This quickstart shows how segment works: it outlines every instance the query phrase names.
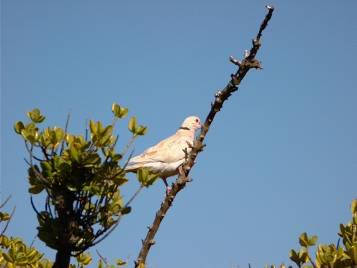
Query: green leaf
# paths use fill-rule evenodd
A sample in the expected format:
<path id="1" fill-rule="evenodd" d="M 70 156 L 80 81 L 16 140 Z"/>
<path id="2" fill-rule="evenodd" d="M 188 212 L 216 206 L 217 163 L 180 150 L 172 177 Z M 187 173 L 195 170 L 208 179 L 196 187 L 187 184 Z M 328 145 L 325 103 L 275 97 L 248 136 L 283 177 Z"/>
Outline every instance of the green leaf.
<path id="1" fill-rule="evenodd" d="M 142 168 L 137 171 L 137 176 L 138 180 L 142 185 L 146 186 L 146 182 L 148 178 L 149 172 L 149 170 L 145 168 Z"/>
<path id="2" fill-rule="evenodd" d="M 128 179 L 124 177 L 120 176 L 115 177 L 113 178 L 113 182 L 118 186 L 120 186 L 128 182 Z"/>
<path id="3" fill-rule="evenodd" d="M 44 121 L 45 119 L 46 118 L 42 115 L 41 114 L 40 110 L 37 108 L 36 108 L 31 111 L 27 113 L 27 115 L 31 120 L 32 122 L 36 123 L 40 123 Z"/>
<path id="4" fill-rule="evenodd" d="M 29 123 L 21 130 L 21 134 L 25 140 L 31 143 L 32 144 L 34 144 L 38 139 L 39 138 L 38 129 L 34 123 Z"/>
<path id="5" fill-rule="evenodd" d="M 24 128 L 24 126 L 23 122 L 19 121 L 17 121 L 14 125 L 14 129 L 17 134 L 21 134 L 21 132 Z"/>
<path id="6" fill-rule="evenodd" d="M 0 210 L 0 222 L 3 221 L 8 221 L 10 219 L 10 215 L 7 213 L 1 212 Z"/>
<path id="7" fill-rule="evenodd" d="M 112 141 L 116 139 L 114 138 L 113 140 L 112 137 L 113 137 L 112 134 L 113 127 L 110 125 L 109 124 L 104 130 L 99 133 L 99 140 L 96 145 L 100 147 L 104 146 L 108 146 L 111 142 Z"/>
<path id="8" fill-rule="evenodd" d="M 97 133 L 102 133 L 103 131 L 103 125 L 101 121 L 98 121 L 97 124 Z"/>
<path id="9" fill-rule="evenodd" d="M 37 194 L 41 193 L 44 189 L 45 187 L 41 184 L 34 184 L 36 185 L 31 185 L 29 189 L 29 192 L 32 194 Z"/>
<path id="10" fill-rule="evenodd" d="M 112 111 L 115 117 L 119 118 L 123 118 L 127 115 L 128 111 L 128 109 L 124 107 L 122 107 L 119 105 L 115 103 L 113 103 L 112 106 Z"/>
<path id="11" fill-rule="evenodd" d="M 300 259 L 296 251 L 292 249 L 291 251 L 290 249 L 289 257 L 293 262 L 297 264 L 297 266 L 300 266 Z"/>
<path id="12" fill-rule="evenodd" d="M 49 178 L 47 177 L 51 177 L 52 173 L 52 168 L 51 164 L 47 161 L 41 161 L 40 164 L 42 169 L 42 173 L 44 177 Z"/>
<path id="13" fill-rule="evenodd" d="M 97 123 L 93 122 L 95 121 L 90 120 L 89 124 L 91 133 L 95 135 L 97 134 Z"/>
<path id="14" fill-rule="evenodd" d="M 115 154 L 111 157 L 112 159 L 112 161 L 116 162 L 120 160 L 121 158 L 122 160 L 122 155 L 120 154 Z"/>
<path id="15" fill-rule="evenodd" d="M 159 177 L 159 175 L 157 174 L 149 174 L 148 178 L 146 182 L 146 187 L 150 186 L 155 182 L 156 182 Z"/>
<path id="16" fill-rule="evenodd" d="M 348 254 L 349 256 L 352 260 L 354 264 L 357 264 L 357 243 L 351 247 L 348 251 Z"/>
<path id="17" fill-rule="evenodd" d="M 78 256 L 76 258 L 78 262 L 79 263 L 83 265 L 89 265 L 91 263 L 92 259 L 92 258 L 89 254 L 83 253 Z"/>
<path id="18" fill-rule="evenodd" d="M 135 136 L 136 132 L 137 126 L 137 121 L 135 116 L 134 116 L 129 120 L 128 127 L 129 131 L 133 133 Z"/>
<path id="19" fill-rule="evenodd" d="M 318 241 L 318 236 L 314 235 L 310 237 L 309 237 L 308 241 L 308 245 L 311 246 L 312 246 L 316 245 L 317 239 Z"/>
<path id="20" fill-rule="evenodd" d="M 127 206 L 128 207 L 124 207 L 121 211 L 122 216 L 123 215 L 128 214 L 131 212 L 131 207 Z"/>
<path id="21" fill-rule="evenodd" d="M 351 211 L 352 215 L 353 215 L 357 214 L 357 199 L 354 199 L 352 202 L 351 207 Z"/>
<path id="22" fill-rule="evenodd" d="M 2 255 L 7 262 L 9 263 L 13 263 L 14 261 L 14 259 L 8 254 L 4 252 L 3 254 L 2 252 Z"/>
<path id="23" fill-rule="evenodd" d="M 147 127 L 146 127 L 142 125 L 141 125 L 136 129 L 135 134 L 141 136 L 145 135 L 147 132 Z"/>
<path id="24" fill-rule="evenodd" d="M 119 117 L 122 118 L 126 117 L 128 113 L 128 109 L 124 107 L 121 107 L 120 110 Z"/>
<path id="25" fill-rule="evenodd" d="M 300 235 L 299 240 L 300 245 L 304 247 L 308 247 L 309 246 L 308 243 L 308 237 L 306 232 L 305 232 Z"/>
<path id="26" fill-rule="evenodd" d="M 117 265 L 120 266 L 126 265 L 126 262 L 121 259 L 118 259 L 116 262 Z"/>
<path id="27" fill-rule="evenodd" d="M 77 162 L 79 162 L 79 153 L 77 149 L 73 146 L 72 145 L 69 149 L 71 159 L 72 159 Z"/>
<path id="28" fill-rule="evenodd" d="M 143 186 L 148 187 L 150 186 L 158 179 L 159 175 L 151 172 L 147 169 L 146 168 L 142 168 L 137 171 L 137 177 L 139 181 Z"/>

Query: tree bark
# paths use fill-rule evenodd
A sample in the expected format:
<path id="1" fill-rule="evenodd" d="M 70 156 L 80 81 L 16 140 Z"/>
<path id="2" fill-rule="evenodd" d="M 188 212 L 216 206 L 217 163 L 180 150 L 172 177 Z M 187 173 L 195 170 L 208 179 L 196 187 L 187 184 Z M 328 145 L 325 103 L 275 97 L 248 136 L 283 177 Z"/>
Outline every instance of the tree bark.
<path id="1" fill-rule="evenodd" d="M 57 250 L 55 262 L 53 266 L 55 268 L 68 268 L 70 264 L 71 254 L 72 253 L 71 240 L 73 232 L 73 228 L 75 224 L 73 224 L 73 204 L 74 200 L 72 195 L 69 191 L 64 191 L 64 193 L 59 194 L 56 198 L 57 203 L 56 210 L 57 210 L 60 230 L 59 237 L 57 243 Z"/>
<path id="2" fill-rule="evenodd" d="M 53 268 L 68 268 L 70 264 L 71 253 L 69 249 L 65 248 L 64 248 L 57 251 L 56 256 L 55 262 L 53 266 Z"/>

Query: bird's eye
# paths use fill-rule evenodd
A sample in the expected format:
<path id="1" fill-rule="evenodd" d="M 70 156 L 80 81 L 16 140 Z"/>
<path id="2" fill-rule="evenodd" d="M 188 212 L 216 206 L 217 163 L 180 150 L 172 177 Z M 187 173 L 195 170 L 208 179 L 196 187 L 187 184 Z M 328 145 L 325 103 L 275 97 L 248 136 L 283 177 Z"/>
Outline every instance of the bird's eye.
<path id="1" fill-rule="evenodd" d="M 199 121 L 199 119 L 196 118 L 195 121 L 197 124 Z"/>

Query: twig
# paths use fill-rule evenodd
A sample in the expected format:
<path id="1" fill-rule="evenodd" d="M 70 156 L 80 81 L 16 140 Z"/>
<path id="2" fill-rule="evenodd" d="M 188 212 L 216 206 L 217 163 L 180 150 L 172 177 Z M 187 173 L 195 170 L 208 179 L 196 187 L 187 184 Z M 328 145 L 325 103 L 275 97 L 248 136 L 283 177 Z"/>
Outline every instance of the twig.
<path id="1" fill-rule="evenodd" d="M 103 257 L 97 249 L 96 248 L 96 252 L 98 256 L 99 256 L 102 261 L 103 259 L 103 261 L 107 266 L 108 264 L 108 263 L 106 259 L 106 258 Z"/>
<path id="2" fill-rule="evenodd" d="M 138 256 L 135 262 L 135 267 L 140 267 L 141 265 L 146 263 L 146 259 L 151 247 L 155 242 L 154 238 L 160 226 L 160 225 L 176 196 L 186 185 L 189 180 L 189 173 L 195 162 L 198 153 L 202 151 L 204 146 L 203 142 L 206 136 L 215 116 L 221 109 L 225 101 L 230 97 L 232 93 L 238 90 L 238 87 L 244 77 L 251 68 L 261 69 L 261 65 L 259 61 L 255 59 L 255 57 L 261 45 L 260 40 L 263 31 L 266 27 L 272 15 L 274 8 L 270 6 L 267 6 L 268 11 L 261 25 L 256 37 L 252 42 L 252 47 L 249 52 L 246 52 L 244 58 L 241 62 L 231 57 L 229 60 L 239 67 L 235 74 L 231 74 L 231 79 L 224 89 L 221 90 L 216 93 L 214 102 L 211 106 L 211 109 L 205 120 L 204 125 L 198 137 L 194 142 L 193 147 L 188 156 L 187 160 L 182 167 L 183 172 L 180 173 L 170 192 L 165 198 L 156 214 L 152 225 L 148 227 L 148 231 L 146 237 L 142 242 L 142 246 Z"/>
<path id="3" fill-rule="evenodd" d="M 141 185 L 140 186 L 133 195 L 127 202 L 124 207 L 125 208 L 127 208 L 133 200 L 137 197 L 140 192 L 144 187 L 145 186 Z"/>
<path id="4" fill-rule="evenodd" d="M 123 156 L 126 154 L 135 141 L 138 136 L 137 135 L 133 135 L 125 147 L 121 154 Z"/>
<path id="5" fill-rule="evenodd" d="M 31 242 L 30 247 L 31 248 L 32 248 L 37 238 L 37 235 L 35 235 Z"/>
<path id="6" fill-rule="evenodd" d="M 9 195 L 1 205 L 0 203 L 0 209 L 4 207 L 9 200 L 11 199 L 11 195 Z"/>
<path id="7" fill-rule="evenodd" d="M 61 156 L 65 147 L 65 144 L 66 136 L 68 133 L 68 129 L 71 115 L 69 112 L 66 119 L 65 127 L 64 131 L 66 132 L 64 133 L 65 135 L 62 141 L 60 150 L 60 154 Z"/>

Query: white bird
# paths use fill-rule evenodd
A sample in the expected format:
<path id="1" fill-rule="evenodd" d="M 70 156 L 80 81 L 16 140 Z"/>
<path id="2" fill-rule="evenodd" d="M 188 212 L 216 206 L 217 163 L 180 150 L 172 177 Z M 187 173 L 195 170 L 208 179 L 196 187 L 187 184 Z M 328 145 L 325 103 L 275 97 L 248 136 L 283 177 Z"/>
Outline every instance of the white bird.
<path id="1" fill-rule="evenodd" d="M 202 126 L 200 119 L 196 116 L 190 116 L 185 119 L 180 127 L 175 134 L 163 140 L 157 144 L 147 149 L 141 154 L 130 159 L 125 169 L 127 172 L 135 172 L 141 168 L 146 168 L 153 173 L 158 174 L 163 180 L 166 186 L 167 194 L 171 189 L 166 181 L 167 177 L 173 176 L 179 174 L 179 167 L 184 163 L 186 155 L 185 150 L 189 153 L 191 149 L 188 144 L 193 144 L 195 136 L 195 131 L 201 128 Z"/>

